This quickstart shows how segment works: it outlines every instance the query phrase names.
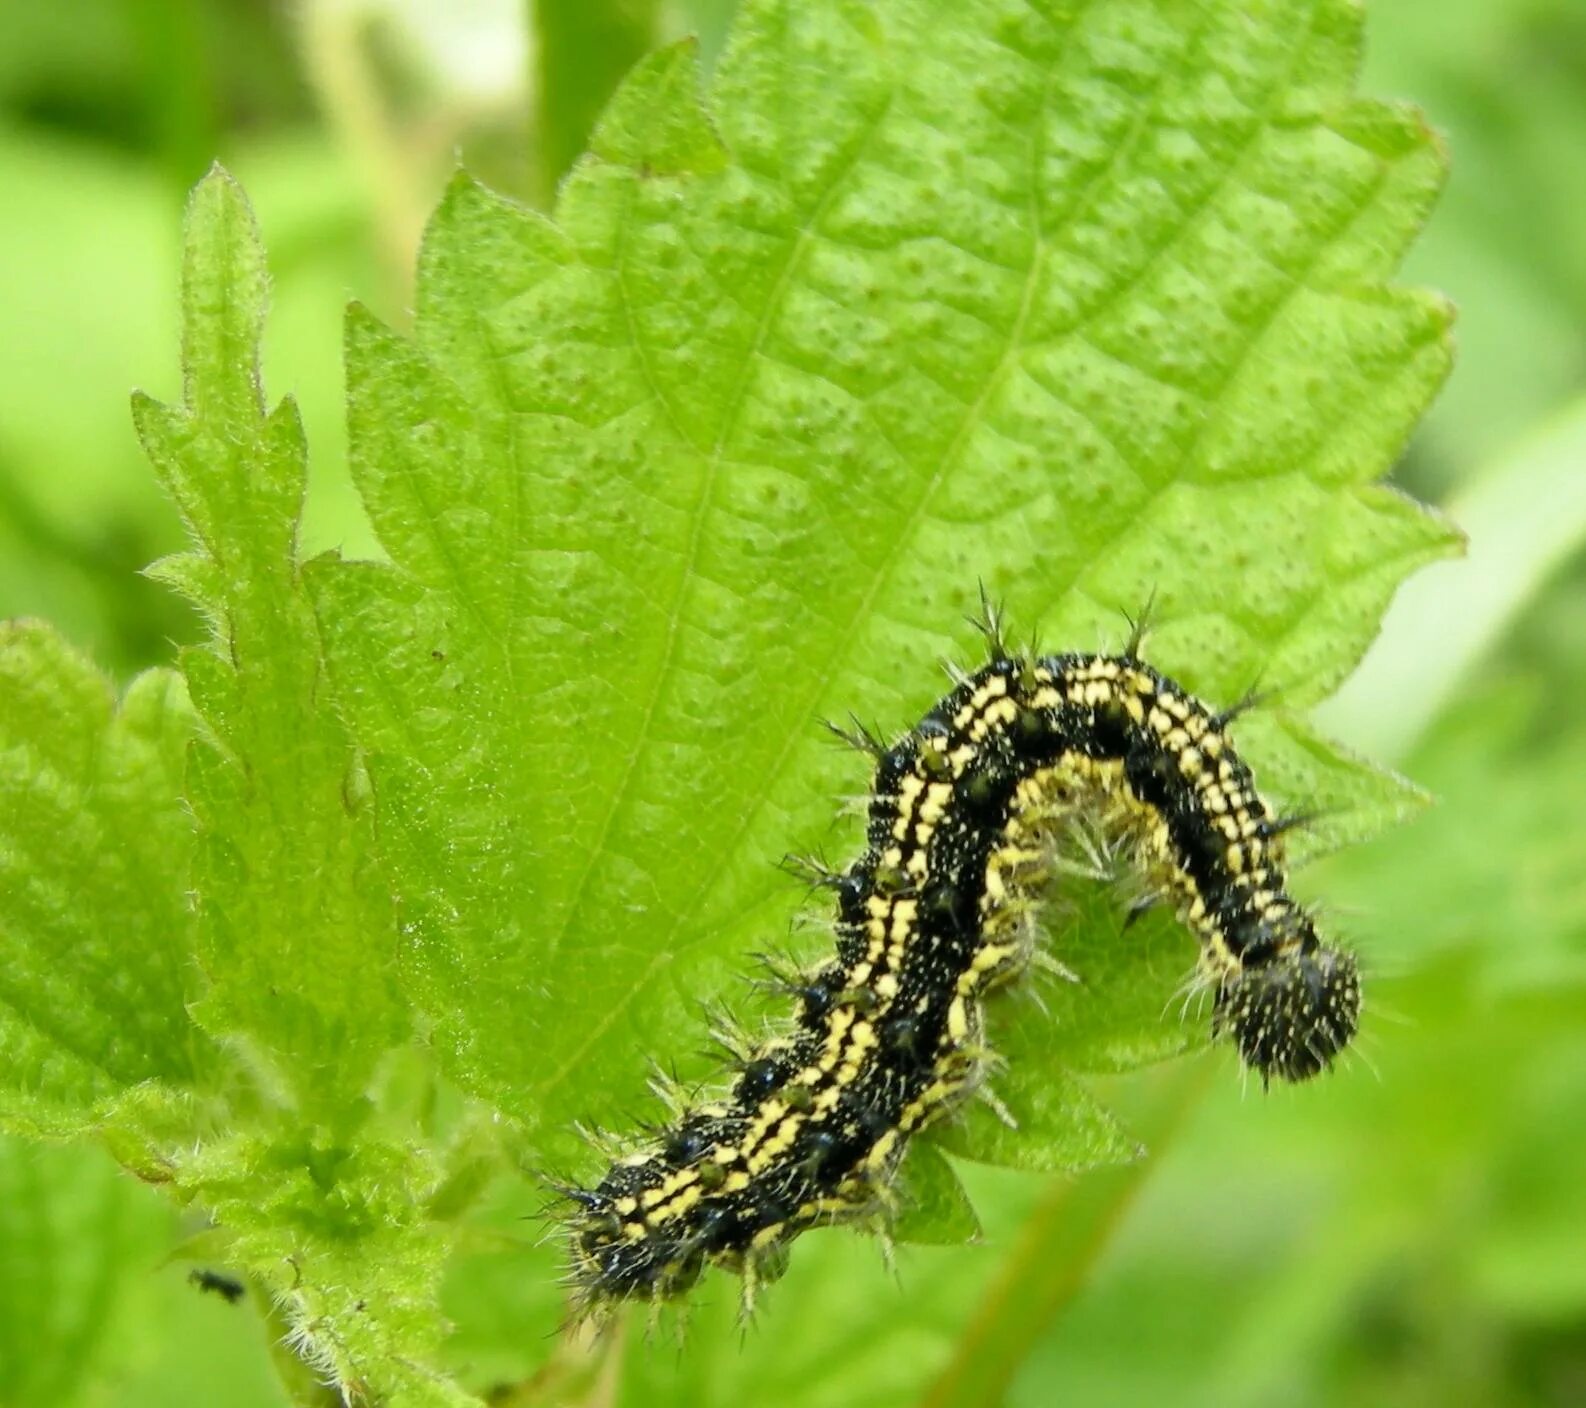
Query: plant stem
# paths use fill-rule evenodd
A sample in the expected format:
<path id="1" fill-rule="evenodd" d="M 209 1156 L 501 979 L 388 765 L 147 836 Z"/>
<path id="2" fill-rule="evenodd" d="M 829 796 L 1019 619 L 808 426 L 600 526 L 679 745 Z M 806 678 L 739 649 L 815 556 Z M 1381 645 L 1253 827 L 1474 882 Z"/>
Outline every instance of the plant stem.
<path id="1" fill-rule="evenodd" d="M 542 203 L 549 208 L 558 183 L 585 149 L 599 113 L 626 72 L 657 43 L 657 0 L 538 0 L 530 6 L 535 29 L 533 89 L 538 120 Z"/>
<path id="2" fill-rule="evenodd" d="M 1166 1148 L 1200 1100 L 1214 1063 L 1202 1057 L 1181 1063 L 1167 1071 L 1137 1130 L 1151 1154 L 1130 1164 L 1093 1172 L 1058 1183 L 1026 1222 L 1018 1240 L 963 1333 L 953 1357 L 920 1400 L 921 1408 L 993 1408 L 1002 1403 L 1016 1371 L 1059 1315 L 1082 1289 Z"/>
<path id="3" fill-rule="evenodd" d="M 334 0 L 308 0 L 300 7 L 300 36 L 304 60 L 326 119 L 367 184 L 379 256 L 390 295 L 385 306 L 397 310 L 410 304 L 414 259 L 428 214 L 428 170 L 395 127 L 369 61 L 364 38 L 365 17 L 353 6 Z"/>

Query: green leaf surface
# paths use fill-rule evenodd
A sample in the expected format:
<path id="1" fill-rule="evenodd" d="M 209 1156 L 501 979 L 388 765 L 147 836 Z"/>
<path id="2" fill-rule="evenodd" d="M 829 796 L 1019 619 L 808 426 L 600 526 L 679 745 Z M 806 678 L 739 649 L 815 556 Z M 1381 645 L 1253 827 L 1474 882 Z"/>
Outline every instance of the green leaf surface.
<path id="1" fill-rule="evenodd" d="M 951 1166 L 934 1145 L 923 1141 L 916 1141 L 909 1147 L 899 1171 L 899 1208 L 890 1229 L 892 1236 L 901 1242 L 950 1245 L 979 1239 L 981 1231 L 979 1218 Z"/>
<path id="2" fill-rule="evenodd" d="M 6 897 L 0 916 L 0 1123 L 37 1132 L 65 1133 L 105 1120 L 115 1101 L 146 1081 L 169 1094 L 201 1085 L 217 1064 L 213 1047 L 193 1027 L 184 1005 L 191 992 L 184 865 L 193 848 L 191 823 L 180 802 L 179 780 L 194 721 L 180 677 L 161 669 L 138 676 L 119 704 L 101 673 L 46 626 L 27 622 L 0 623 L 0 890 Z"/>
<path id="3" fill-rule="evenodd" d="M 856 832 L 831 824 L 833 800 L 862 788 L 861 768 L 824 750 L 813 721 L 853 710 L 901 729 L 939 693 L 934 657 L 961 649 L 976 579 L 987 581 L 1050 646 L 1108 646 L 1153 591 L 1161 624 L 1152 658 L 1212 699 L 1229 702 L 1263 679 L 1295 710 L 1331 691 L 1362 652 L 1398 579 L 1454 542 L 1448 526 L 1376 484 L 1448 367 L 1446 306 L 1383 283 L 1437 191 L 1442 157 L 1415 114 L 1353 97 L 1359 16 L 1346 4 L 1042 7 L 921 0 L 860 4 L 750 4 L 705 97 L 687 45 L 660 52 L 629 77 L 547 221 L 458 177 L 429 228 L 410 342 L 354 311 L 348 329 L 352 464 L 390 564 L 318 563 L 310 575 L 338 695 L 364 744 L 405 935 L 404 973 L 452 1076 L 523 1122 L 531 1146 L 554 1148 L 571 1119 L 625 1123 L 650 1055 L 665 1057 L 745 949 L 778 939 L 795 901 L 770 864 L 789 848 L 850 849 Z M 1356 840 L 1411 804 L 1404 790 L 1283 717 L 1252 725 L 1247 744 L 1276 800 L 1339 806 L 1324 843 Z M 1051 1049 L 1009 1066 L 1005 1099 L 1070 1087 Z"/>

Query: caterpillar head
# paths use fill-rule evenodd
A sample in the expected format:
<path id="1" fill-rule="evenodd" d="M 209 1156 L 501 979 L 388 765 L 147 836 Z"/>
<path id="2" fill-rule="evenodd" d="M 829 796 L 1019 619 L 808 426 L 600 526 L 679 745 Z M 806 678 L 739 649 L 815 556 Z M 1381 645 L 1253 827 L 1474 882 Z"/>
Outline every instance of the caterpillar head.
<path id="1" fill-rule="evenodd" d="M 1274 1076 L 1300 1082 L 1327 1070 L 1357 1031 L 1361 1000 L 1357 963 L 1351 953 L 1319 945 L 1312 935 L 1309 947 L 1297 947 L 1274 955 L 1264 963 L 1248 965 L 1219 983 L 1214 1008 L 1214 1030 L 1233 1037 L 1244 1063 L 1258 1072 L 1266 1083 Z"/>
<path id="2" fill-rule="evenodd" d="M 571 1240 L 571 1276 L 585 1310 L 621 1298 L 665 1299 L 685 1292 L 698 1280 L 704 1268 L 704 1254 L 697 1242 L 683 1242 L 675 1238 L 631 1236 L 631 1228 L 613 1213 L 596 1213 L 576 1219 Z"/>

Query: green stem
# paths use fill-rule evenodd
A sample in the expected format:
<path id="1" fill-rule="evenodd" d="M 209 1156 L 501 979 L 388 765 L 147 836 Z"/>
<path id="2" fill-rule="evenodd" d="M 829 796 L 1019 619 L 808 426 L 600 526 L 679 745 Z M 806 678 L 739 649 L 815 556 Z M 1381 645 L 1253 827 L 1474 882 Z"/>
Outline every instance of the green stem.
<path id="1" fill-rule="evenodd" d="M 153 148 L 176 188 L 185 194 L 214 159 L 220 143 L 213 69 L 204 45 L 202 19 L 199 0 L 125 0 L 121 7 L 139 63 L 144 112 Z"/>
<path id="2" fill-rule="evenodd" d="M 307 0 L 299 9 L 299 34 L 304 63 L 328 123 L 368 187 L 379 256 L 388 290 L 385 306 L 396 310 L 410 304 L 414 261 L 429 210 L 429 177 L 425 161 L 415 159 L 413 140 L 395 126 L 366 50 L 365 18 L 354 8 L 327 0 Z"/>
<path id="3" fill-rule="evenodd" d="M 539 0 L 531 5 L 535 31 L 533 88 L 538 119 L 542 201 L 549 208 L 558 183 L 585 149 L 599 113 L 626 72 L 657 43 L 657 0 Z"/>
<path id="4" fill-rule="evenodd" d="M 1057 1184 L 1025 1223 L 1018 1240 L 963 1333 L 951 1360 L 920 1400 L 922 1408 L 993 1408 L 1002 1403 L 1017 1369 L 1086 1282 L 1167 1146 L 1197 1105 L 1214 1063 L 1204 1058 L 1185 1062 L 1167 1071 L 1137 1130 L 1152 1154 L 1130 1164 L 1089 1173 Z"/>

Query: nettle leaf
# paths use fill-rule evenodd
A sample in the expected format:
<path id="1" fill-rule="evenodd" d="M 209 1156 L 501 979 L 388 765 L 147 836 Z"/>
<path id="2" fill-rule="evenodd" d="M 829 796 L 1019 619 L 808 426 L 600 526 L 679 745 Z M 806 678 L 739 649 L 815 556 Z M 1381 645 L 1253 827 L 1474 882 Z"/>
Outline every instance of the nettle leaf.
<path id="1" fill-rule="evenodd" d="M 991 0 L 844 4 L 751 3 L 705 97 L 687 44 L 653 55 L 626 81 L 547 220 L 458 177 L 426 235 L 413 336 L 403 339 L 355 308 L 347 332 L 352 464 L 390 563 L 317 563 L 310 574 L 337 693 L 364 745 L 400 910 L 408 990 L 432 1018 L 438 1055 L 457 1081 L 521 1121 L 527 1150 L 552 1152 L 572 1119 L 629 1124 L 646 1063 L 694 1048 L 696 999 L 721 991 L 746 950 L 779 940 L 798 898 L 771 863 L 788 849 L 854 847 L 857 825 L 832 822 L 835 801 L 863 788 L 862 766 L 825 748 L 814 720 L 850 711 L 901 730 L 940 693 L 939 654 L 962 656 L 978 578 L 1051 646 L 1116 645 L 1125 613 L 1156 597 L 1154 660 L 1212 699 L 1230 701 L 1265 680 L 1290 710 L 1324 696 L 1358 659 L 1397 580 L 1455 542 L 1451 528 L 1377 483 L 1448 368 L 1448 310 L 1438 299 L 1383 284 L 1437 191 L 1442 158 L 1417 115 L 1353 97 L 1359 16 L 1344 3 L 1034 6 Z M 1281 710 L 1241 731 L 1275 798 L 1329 809 L 1324 846 L 1360 838 L 1416 801 L 1404 786 L 1346 757 Z M 998 1086 L 1020 1110 L 1052 1109 L 1038 1163 L 1081 1164 L 1127 1147 L 1084 1102 L 1061 1042 L 1024 1041 Z M 1158 1013 L 1192 959 L 1183 937 L 1171 982 L 1149 965 L 1127 968 L 1121 986 Z M 1102 1068 L 1164 1049 L 1119 1039 Z"/>
<path id="2" fill-rule="evenodd" d="M 193 843 L 191 823 L 179 799 L 183 757 L 196 724 L 180 676 L 158 669 L 137 677 L 119 704 L 101 672 L 39 622 L 7 622 L 0 624 L 0 910 L 0 1124 L 31 1133 L 58 1134 L 143 1123 L 134 1107 L 180 1100 L 210 1081 L 219 1066 L 214 1046 L 193 1027 L 185 1007 L 192 987 L 183 869 Z"/>

